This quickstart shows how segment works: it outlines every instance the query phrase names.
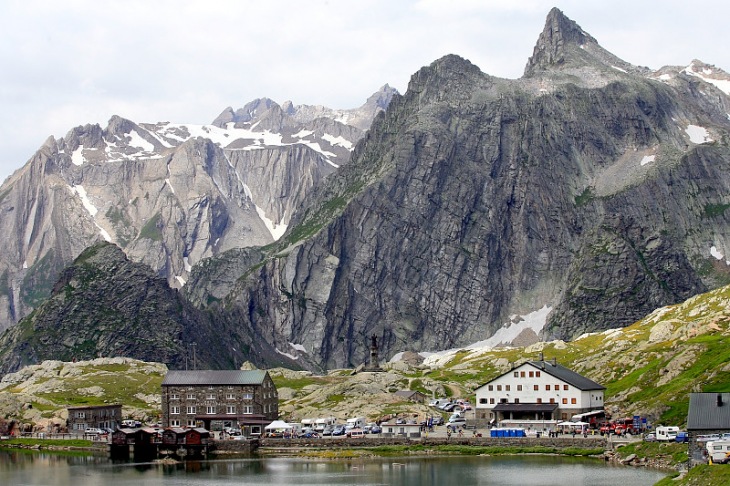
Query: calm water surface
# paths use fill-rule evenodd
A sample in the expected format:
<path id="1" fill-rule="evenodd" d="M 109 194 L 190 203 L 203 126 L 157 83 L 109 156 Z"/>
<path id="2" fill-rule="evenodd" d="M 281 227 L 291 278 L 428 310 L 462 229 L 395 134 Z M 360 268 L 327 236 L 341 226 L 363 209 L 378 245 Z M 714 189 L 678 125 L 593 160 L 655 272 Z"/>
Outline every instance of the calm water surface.
<path id="1" fill-rule="evenodd" d="M 627 486 L 652 485 L 665 475 L 661 472 L 643 469 L 608 465 L 598 460 L 548 456 L 475 457 L 410 457 L 328 461 L 280 458 L 220 460 L 193 462 L 175 465 L 165 465 L 130 463 L 113 463 L 105 457 L 91 456 L 67 456 L 43 453 L 11 452 L 0 451 L 0 485 L 16 486 L 33 485 L 71 486 L 84 485 L 115 486 L 162 485 L 166 486 L 261 485 L 450 485 L 459 486 L 472 485 L 517 486 L 530 485 L 553 486 Z"/>

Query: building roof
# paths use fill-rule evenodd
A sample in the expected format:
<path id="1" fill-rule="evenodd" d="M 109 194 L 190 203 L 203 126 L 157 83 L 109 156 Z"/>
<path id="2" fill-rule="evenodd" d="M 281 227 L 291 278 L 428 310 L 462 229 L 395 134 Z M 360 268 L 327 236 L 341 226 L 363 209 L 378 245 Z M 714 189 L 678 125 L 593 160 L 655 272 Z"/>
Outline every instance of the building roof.
<path id="1" fill-rule="evenodd" d="M 524 366 L 531 366 L 552 376 L 582 391 L 595 390 L 605 390 L 605 387 L 567 368 L 559 364 L 555 361 L 529 361 L 502 374 L 479 387 L 480 388 L 506 375 L 515 371 Z"/>
<path id="2" fill-rule="evenodd" d="M 262 370 L 170 370 L 166 375 L 161 386 L 190 385 L 261 385 L 265 378 L 267 372 Z"/>
<path id="3" fill-rule="evenodd" d="M 690 398 L 687 425 L 687 430 L 730 430 L 730 393 L 690 393 Z"/>
<path id="4" fill-rule="evenodd" d="M 417 394 L 424 397 L 426 396 L 421 392 L 417 391 L 405 390 L 395 391 L 395 395 L 400 396 L 407 398 L 410 398 Z"/>
<path id="5" fill-rule="evenodd" d="M 555 361 L 546 361 L 530 361 L 529 364 L 538 369 L 544 371 L 554 377 L 557 378 L 574 387 L 584 391 L 589 390 L 605 390 L 605 387 L 559 364 Z"/>
<path id="6" fill-rule="evenodd" d="M 107 404 L 103 405 L 99 405 L 77 406 L 73 406 L 65 407 L 69 410 L 97 410 L 122 407 L 122 404 Z"/>

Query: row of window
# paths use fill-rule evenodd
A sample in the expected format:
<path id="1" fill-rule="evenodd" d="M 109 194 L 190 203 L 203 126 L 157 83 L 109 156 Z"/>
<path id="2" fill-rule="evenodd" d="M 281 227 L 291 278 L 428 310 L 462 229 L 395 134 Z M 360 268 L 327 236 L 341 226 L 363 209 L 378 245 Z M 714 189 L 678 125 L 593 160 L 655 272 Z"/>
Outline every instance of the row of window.
<path id="1" fill-rule="evenodd" d="M 240 397 L 244 400 L 252 400 L 254 396 L 253 393 L 243 393 Z M 217 395 L 213 393 L 209 393 L 205 395 L 205 399 L 212 400 L 217 400 Z M 233 393 L 227 393 L 225 396 L 226 399 L 232 400 L 239 398 Z M 169 395 L 171 400 L 179 400 L 181 394 L 173 393 Z M 186 399 L 191 400 L 197 399 L 197 395 L 193 393 L 186 394 Z"/>
<path id="2" fill-rule="evenodd" d="M 237 406 L 233 405 L 225 405 L 225 414 L 237 414 Z M 210 405 L 205 407 L 205 414 L 208 415 L 217 414 L 217 406 Z M 242 414 L 254 414 L 253 406 L 247 405 L 242 405 Z M 181 406 L 170 406 L 170 415 L 177 415 L 181 413 Z M 274 404 L 265 404 L 263 407 L 263 413 L 274 412 L 275 408 Z M 198 413 L 196 406 L 187 406 L 185 409 L 185 413 L 189 415 Z"/>
<path id="3" fill-rule="evenodd" d="M 542 372 L 538 371 L 530 371 L 526 373 L 525 371 L 514 371 L 513 376 L 516 378 L 522 378 L 529 377 L 531 378 L 536 377 L 540 377 Z"/>
<path id="4" fill-rule="evenodd" d="M 494 391 L 496 386 L 496 391 L 502 391 L 504 387 L 504 391 L 511 391 L 511 385 L 507 384 L 503 385 L 500 384 L 496 385 L 488 385 L 488 391 Z M 557 384 L 553 385 L 547 384 L 545 386 L 545 390 L 548 391 L 552 390 L 559 391 L 562 385 Z M 532 386 L 534 391 L 539 391 L 540 385 L 536 384 Z M 567 391 L 570 389 L 569 385 L 565 384 L 561 388 L 565 391 Z M 523 385 L 519 384 L 516 387 L 517 391 L 523 391 Z"/>
<path id="5" fill-rule="evenodd" d="M 479 401 L 480 404 L 496 404 L 496 398 L 480 398 Z M 570 398 L 570 404 L 577 405 L 577 398 Z M 562 398 L 562 404 L 567 406 L 569 398 Z M 508 399 L 502 397 L 498 403 L 508 403 Z M 556 403 L 555 398 L 550 398 L 548 403 L 552 404 Z M 543 402 L 542 398 L 537 398 L 535 403 L 541 404 Z M 513 403 L 520 403 L 519 398 L 514 398 Z"/>

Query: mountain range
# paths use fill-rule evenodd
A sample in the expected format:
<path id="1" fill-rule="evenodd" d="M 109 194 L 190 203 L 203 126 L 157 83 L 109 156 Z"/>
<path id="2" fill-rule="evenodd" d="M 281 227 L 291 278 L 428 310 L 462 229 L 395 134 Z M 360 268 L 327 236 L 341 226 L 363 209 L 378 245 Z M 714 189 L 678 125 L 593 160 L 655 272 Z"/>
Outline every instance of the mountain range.
<path id="1" fill-rule="evenodd" d="M 629 64 L 610 53 L 558 9 L 552 9 L 521 78 L 511 81 L 490 76 L 460 56 L 448 55 L 414 73 L 403 96 L 384 86 L 357 114 L 257 100 L 238 110 L 225 109 L 211 126 L 144 125 L 114 117 L 105 131 L 97 126 L 78 127 L 61 141 L 50 139 L 32 159 L 0 188 L 0 224 L 9 238 L 1 275 L 5 325 L 36 310 L 0 340 L 5 372 L 18 367 L 32 340 L 34 360 L 50 357 L 49 335 L 63 323 L 74 321 L 74 329 L 99 329 L 103 315 L 73 315 L 73 308 L 85 308 L 83 293 L 66 290 L 68 312 L 57 313 L 63 268 L 85 248 L 101 238 L 117 244 L 131 260 L 145 264 L 179 291 L 180 305 L 174 321 L 183 329 L 198 329 L 195 342 L 210 350 L 209 366 L 233 365 L 248 354 L 257 365 L 277 360 L 314 370 L 351 366 L 366 361 L 374 335 L 384 358 L 400 351 L 445 350 L 485 340 L 493 345 L 574 338 L 584 333 L 629 325 L 656 309 L 730 282 L 730 137 L 730 75 L 701 61 L 654 70 Z M 71 343 L 52 352 L 114 355 L 122 350 Z M 169 362 L 180 367 L 192 335 L 182 330 Z M 123 352 L 146 360 L 131 347 Z"/>

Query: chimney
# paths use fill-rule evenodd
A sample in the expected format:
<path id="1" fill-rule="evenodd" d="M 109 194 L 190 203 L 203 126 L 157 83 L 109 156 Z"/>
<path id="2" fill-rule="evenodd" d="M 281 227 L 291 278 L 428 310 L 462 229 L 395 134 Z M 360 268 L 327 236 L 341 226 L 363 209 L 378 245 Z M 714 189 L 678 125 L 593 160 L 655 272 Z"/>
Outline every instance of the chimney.
<path id="1" fill-rule="evenodd" d="M 539 361 L 544 361 L 544 356 L 543 352 L 540 352 L 539 355 Z"/>
<path id="2" fill-rule="evenodd" d="M 718 393 L 716 398 L 717 406 L 719 407 L 723 406 L 722 394 L 720 393 Z"/>
<path id="3" fill-rule="evenodd" d="M 552 360 L 552 365 L 555 367 L 557 364 L 557 360 L 555 356 Z"/>

